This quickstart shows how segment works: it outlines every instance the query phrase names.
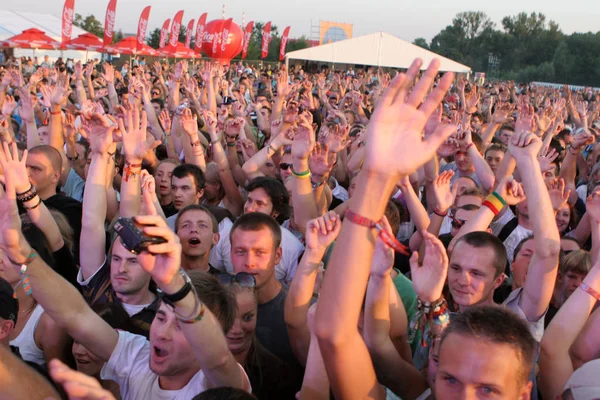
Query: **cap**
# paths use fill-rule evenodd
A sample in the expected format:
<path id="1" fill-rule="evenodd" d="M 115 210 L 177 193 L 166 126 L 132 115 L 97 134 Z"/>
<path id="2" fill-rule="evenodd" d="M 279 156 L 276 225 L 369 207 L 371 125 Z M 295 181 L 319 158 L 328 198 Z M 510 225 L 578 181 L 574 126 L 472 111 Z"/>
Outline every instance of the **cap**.
<path id="1" fill-rule="evenodd" d="M 4 279 L 0 278 L 0 318 L 13 321 L 16 325 L 17 319 L 19 306 L 18 301 L 14 296 L 14 291 L 11 285 Z"/>
<path id="2" fill-rule="evenodd" d="M 600 376 L 600 359 L 587 362 L 573 373 L 569 379 L 564 389 L 565 390 L 571 390 L 571 393 L 574 400 L 591 400 L 600 398 L 600 383 L 598 380 L 598 376 Z"/>

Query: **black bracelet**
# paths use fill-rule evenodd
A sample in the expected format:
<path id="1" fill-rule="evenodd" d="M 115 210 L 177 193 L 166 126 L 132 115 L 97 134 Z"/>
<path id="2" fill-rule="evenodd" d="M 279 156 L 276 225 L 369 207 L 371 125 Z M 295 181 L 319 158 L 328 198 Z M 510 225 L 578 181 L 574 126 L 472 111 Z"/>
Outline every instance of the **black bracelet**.
<path id="1" fill-rule="evenodd" d="M 74 161 L 78 160 L 79 156 L 79 155 L 80 154 L 76 153 L 75 157 L 69 157 L 67 153 L 67 156 L 66 156 L 69 161 Z"/>

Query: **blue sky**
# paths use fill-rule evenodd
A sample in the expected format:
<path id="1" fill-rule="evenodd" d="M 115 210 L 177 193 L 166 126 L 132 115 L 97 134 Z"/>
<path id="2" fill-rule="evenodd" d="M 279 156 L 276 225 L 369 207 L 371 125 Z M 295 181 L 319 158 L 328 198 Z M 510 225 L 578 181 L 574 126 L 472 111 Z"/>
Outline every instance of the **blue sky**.
<path id="1" fill-rule="evenodd" d="M 443 1 L 439 0 L 405 2 L 396 0 L 299 0 L 279 2 L 271 0 L 231 0 L 226 2 L 226 16 L 234 18 L 235 23 L 241 24 L 242 13 L 246 12 L 246 21 L 272 21 L 282 29 L 287 25 L 291 26 L 290 36 L 311 35 L 311 24 L 318 24 L 319 20 L 349 23 L 354 25 L 354 37 L 382 30 L 410 41 L 417 37 L 425 37 L 428 41 L 445 26 L 449 24 L 456 13 L 463 11 L 485 11 L 499 27 L 502 17 L 520 12 L 542 12 L 550 19 L 556 21 L 564 33 L 600 31 L 600 8 L 594 0 L 551 1 L 545 0 L 530 0 L 526 1 L 506 0 L 497 2 L 460 0 Z M 125 32 L 135 32 L 140 12 L 147 4 L 152 6 L 148 29 L 159 27 L 166 18 L 171 18 L 179 8 L 185 10 L 183 22 L 186 26 L 190 18 L 196 19 L 204 12 L 208 12 L 208 20 L 221 17 L 223 3 L 218 1 L 178 0 L 117 0 L 116 30 L 120 28 Z M 60 15 L 64 0 L 25 0 L 11 1 L 3 0 L 2 8 L 18 11 L 33 11 Z M 75 0 L 75 11 L 85 15 L 91 13 L 103 22 L 108 0 Z"/>

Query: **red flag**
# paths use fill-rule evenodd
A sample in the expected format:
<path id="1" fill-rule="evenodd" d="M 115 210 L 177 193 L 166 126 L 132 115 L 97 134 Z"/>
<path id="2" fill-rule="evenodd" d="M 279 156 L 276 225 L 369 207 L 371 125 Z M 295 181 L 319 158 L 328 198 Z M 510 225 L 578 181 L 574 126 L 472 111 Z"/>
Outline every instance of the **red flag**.
<path id="1" fill-rule="evenodd" d="M 225 21 L 221 20 L 219 27 L 214 33 L 213 35 L 212 48 L 212 58 L 216 58 L 217 53 L 218 49 L 218 44 L 223 32 Z"/>
<path id="2" fill-rule="evenodd" d="M 289 25 L 288 27 L 286 27 L 284 31 L 281 39 L 280 50 L 280 56 L 278 60 L 283 61 L 285 57 L 285 51 L 288 39 L 290 29 Z"/>
<path id="3" fill-rule="evenodd" d="M 194 22 L 196 22 L 192 19 L 193 20 L 190 20 L 187 26 L 186 33 L 185 46 L 188 48 L 190 48 L 192 36 L 192 34 L 194 27 Z"/>
<path id="4" fill-rule="evenodd" d="M 146 6 L 143 10 L 140 16 L 137 33 L 137 43 L 136 45 L 138 52 L 144 43 L 147 30 L 149 15 L 151 6 Z"/>
<path id="5" fill-rule="evenodd" d="M 206 24 L 207 14 L 208 13 L 203 13 L 198 20 L 196 30 L 195 43 L 194 48 L 195 52 L 199 53 L 202 47 L 204 32 Z"/>
<path id="6" fill-rule="evenodd" d="M 62 43 L 65 43 L 71 39 L 73 22 L 74 12 L 74 0 L 65 0 L 62 16 Z"/>
<path id="7" fill-rule="evenodd" d="M 263 59 L 268 56 L 269 45 L 271 37 L 271 22 L 269 22 L 264 26 L 262 36 L 262 46 L 261 59 Z"/>
<path id="8" fill-rule="evenodd" d="M 172 51 L 176 48 L 181 27 L 181 24 L 184 12 L 185 11 L 181 10 L 176 13 L 173 19 L 171 26 L 171 32 L 169 40 L 169 46 Z"/>
<path id="9" fill-rule="evenodd" d="M 227 44 L 229 40 L 229 34 L 233 20 L 232 17 L 225 22 L 221 37 L 221 43 L 220 54 L 222 54 L 225 50 Z"/>
<path id="10" fill-rule="evenodd" d="M 250 42 L 253 30 L 254 22 L 252 21 L 246 25 L 243 38 L 243 42 L 242 59 L 246 58 L 249 42 Z"/>
<path id="11" fill-rule="evenodd" d="M 110 0 L 106 11 L 105 22 L 104 37 L 103 42 L 104 46 L 108 46 L 108 45 L 112 44 L 113 37 L 114 33 L 114 26 L 116 15 L 116 10 L 117 0 Z"/>
<path id="12" fill-rule="evenodd" d="M 163 24 L 160 34 L 159 48 L 163 48 L 166 44 L 169 31 L 170 19 L 166 19 Z"/>

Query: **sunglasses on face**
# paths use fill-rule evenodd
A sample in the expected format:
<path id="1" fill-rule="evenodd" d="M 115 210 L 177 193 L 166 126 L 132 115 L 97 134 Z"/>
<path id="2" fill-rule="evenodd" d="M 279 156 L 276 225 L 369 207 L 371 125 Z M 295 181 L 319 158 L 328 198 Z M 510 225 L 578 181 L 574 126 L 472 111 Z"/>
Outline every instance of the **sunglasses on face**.
<path id="1" fill-rule="evenodd" d="M 291 163 L 280 163 L 279 165 L 280 169 L 285 170 L 287 171 L 292 165 Z"/>
<path id="2" fill-rule="evenodd" d="M 455 218 L 452 218 L 451 224 L 452 228 L 457 229 L 459 229 L 468 221 L 464 220 Z"/>
<path id="3" fill-rule="evenodd" d="M 230 285 L 235 282 L 236 283 L 243 287 L 254 288 L 256 285 L 256 281 L 253 275 L 243 272 L 241 272 L 234 275 L 224 274 L 220 274 L 216 276 L 221 284 L 226 286 Z"/>

